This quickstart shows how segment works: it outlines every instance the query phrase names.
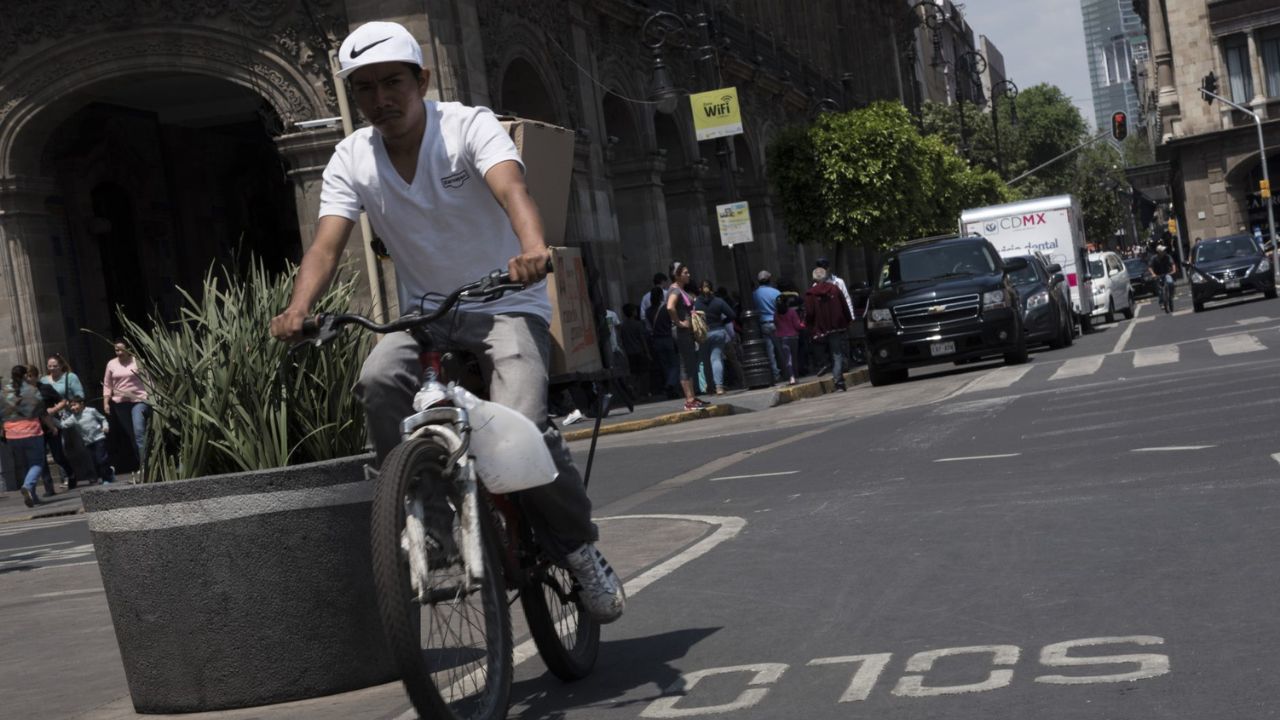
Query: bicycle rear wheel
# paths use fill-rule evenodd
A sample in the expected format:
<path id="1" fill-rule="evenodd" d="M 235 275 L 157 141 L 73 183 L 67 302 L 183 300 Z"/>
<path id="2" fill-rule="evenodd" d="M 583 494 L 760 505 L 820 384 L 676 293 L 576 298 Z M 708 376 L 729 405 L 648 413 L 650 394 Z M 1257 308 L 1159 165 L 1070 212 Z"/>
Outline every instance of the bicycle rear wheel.
<path id="1" fill-rule="evenodd" d="M 544 663 L 555 676 L 567 683 L 590 675 L 597 657 L 600 639 L 600 626 L 586 612 L 577 601 L 578 588 L 570 572 L 550 563 L 543 563 L 533 574 L 528 585 L 520 591 L 521 603 L 536 646 Z"/>
<path id="2" fill-rule="evenodd" d="M 406 691 L 419 716 L 436 720 L 495 720 L 506 717 L 513 671 L 510 617 L 496 536 L 487 513 L 480 513 L 484 578 L 478 583 L 470 583 L 457 549 L 460 545 L 460 500 L 454 487 L 442 478 L 447 451 L 432 439 L 418 439 L 401 444 L 388 455 L 375 488 L 371 540 L 376 595 L 383 626 Z M 414 544 L 406 530 L 406 517 L 420 518 L 438 548 L 428 553 L 424 586 L 416 590 L 411 579 L 409 548 Z"/>

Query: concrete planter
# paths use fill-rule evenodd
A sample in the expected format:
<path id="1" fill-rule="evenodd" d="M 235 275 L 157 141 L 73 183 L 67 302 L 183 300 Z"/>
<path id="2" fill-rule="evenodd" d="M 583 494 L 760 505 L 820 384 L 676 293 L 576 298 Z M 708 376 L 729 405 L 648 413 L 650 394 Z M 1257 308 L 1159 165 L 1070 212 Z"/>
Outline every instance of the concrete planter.
<path id="1" fill-rule="evenodd" d="M 163 483 L 86 490 L 84 503 L 134 706 L 141 713 L 196 712 L 260 705 L 344 692 L 398 679 L 383 637 L 374 597 L 369 540 L 370 505 L 374 488 L 361 471 L 370 456 L 271 470 Z"/>

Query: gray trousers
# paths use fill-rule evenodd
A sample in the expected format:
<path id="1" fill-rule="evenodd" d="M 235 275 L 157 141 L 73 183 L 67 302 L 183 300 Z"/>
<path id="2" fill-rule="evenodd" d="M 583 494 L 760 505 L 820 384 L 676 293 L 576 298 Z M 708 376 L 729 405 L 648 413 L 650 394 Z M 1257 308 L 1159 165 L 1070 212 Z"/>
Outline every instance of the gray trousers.
<path id="1" fill-rule="evenodd" d="M 560 558 L 583 544 L 597 540 L 598 532 L 591 520 L 591 503 L 564 439 L 547 415 L 548 371 L 551 341 L 548 324 L 539 317 L 527 315 L 491 315 L 462 312 L 448 315 L 428 328 L 440 348 L 460 348 L 477 355 L 492 400 L 519 412 L 539 426 L 558 472 L 556 481 L 518 493 L 525 515 L 547 551 Z M 365 406 L 368 430 L 379 464 L 400 441 L 400 421 L 412 413 L 412 399 L 421 384 L 420 346 L 408 332 L 383 336 L 364 363 L 355 391 Z"/>

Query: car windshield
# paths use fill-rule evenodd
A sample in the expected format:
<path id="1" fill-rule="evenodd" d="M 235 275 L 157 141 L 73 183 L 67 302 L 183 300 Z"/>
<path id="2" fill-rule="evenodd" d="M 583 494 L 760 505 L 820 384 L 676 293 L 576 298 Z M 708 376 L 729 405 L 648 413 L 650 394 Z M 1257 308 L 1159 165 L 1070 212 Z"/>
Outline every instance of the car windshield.
<path id="1" fill-rule="evenodd" d="M 1238 236 L 1205 241 L 1195 245 L 1194 262 L 1198 263 L 1211 262 L 1236 257 L 1251 257 L 1258 253 L 1257 247 L 1252 238 L 1245 236 Z"/>
<path id="2" fill-rule="evenodd" d="M 1107 274 L 1104 268 L 1103 262 L 1099 259 L 1089 259 L 1090 276 L 1095 278 L 1100 277 L 1105 277 Z"/>
<path id="3" fill-rule="evenodd" d="M 1032 264 L 1035 260 L 1028 258 L 1028 263 L 1026 267 L 1020 270 L 1010 272 L 1009 276 L 1016 285 L 1028 285 L 1038 283 L 1039 279 Z"/>
<path id="4" fill-rule="evenodd" d="M 883 265 L 877 283 L 877 288 L 884 288 L 899 284 L 982 274 L 996 273 L 997 263 L 985 244 L 971 243 L 938 245 L 900 252 L 890 257 Z"/>

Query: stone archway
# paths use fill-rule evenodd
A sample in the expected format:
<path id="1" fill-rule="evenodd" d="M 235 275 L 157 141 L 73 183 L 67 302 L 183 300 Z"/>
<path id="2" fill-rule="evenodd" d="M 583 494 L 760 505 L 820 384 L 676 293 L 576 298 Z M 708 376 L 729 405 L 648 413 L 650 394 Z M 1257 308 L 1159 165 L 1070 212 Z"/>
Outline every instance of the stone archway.
<path id="1" fill-rule="evenodd" d="M 67 188 L 65 167 L 59 171 L 67 147 L 79 144 L 87 155 L 94 151 L 66 129 L 91 108 L 115 107 L 126 87 L 184 80 L 235 89 L 231 94 L 254 103 L 251 115 L 270 117 L 276 124 L 260 143 L 274 158 L 280 180 L 292 186 L 294 222 L 314 214 L 321 165 L 313 157 L 320 148 L 326 153 L 341 135 L 330 129 L 281 134 L 295 122 L 334 115 L 323 84 L 267 44 L 212 27 L 170 26 L 116 31 L 80 32 L 23 58 L 0 78 L 0 364 L 36 358 L 53 349 L 70 351 L 85 344 L 79 330 L 102 300 L 68 291 L 68 284 L 87 279 L 95 266 L 101 272 L 100 258 L 77 263 L 73 250 L 121 231 L 109 218 L 94 211 L 94 193 L 103 198 L 131 184 L 103 176 L 96 187 Z M 172 215 L 174 206 L 152 196 L 151 216 L 136 215 L 135 232 L 169 238 L 160 254 L 184 247 L 182 236 L 156 215 Z M 134 164 L 168 184 L 181 177 L 181 169 L 143 156 Z M 181 286 L 178 276 L 159 274 L 149 292 L 168 284 L 171 291 Z M 79 209 L 98 222 L 72 223 Z M 246 214 L 262 216 L 261 207 L 247 207 Z M 211 106 L 197 111 L 216 116 L 218 108 Z M 153 104 L 164 105 L 165 97 L 160 92 Z M 96 329 L 108 333 L 111 328 L 98 322 Z M 117 119 L 128 114 L 127 110 L 114 112 Z M 259 173 L 245 173 L 246 182 Z"/>

